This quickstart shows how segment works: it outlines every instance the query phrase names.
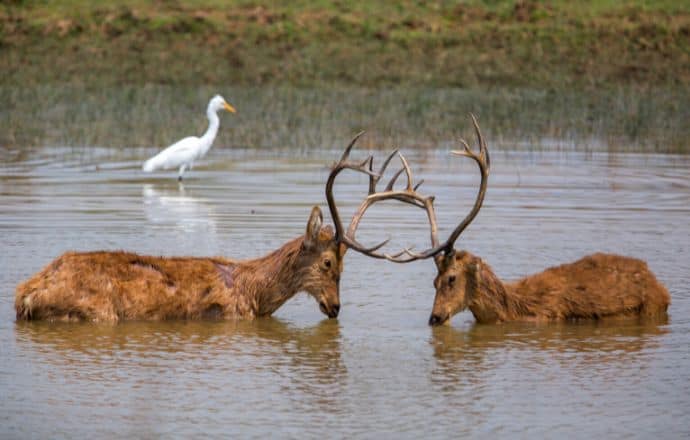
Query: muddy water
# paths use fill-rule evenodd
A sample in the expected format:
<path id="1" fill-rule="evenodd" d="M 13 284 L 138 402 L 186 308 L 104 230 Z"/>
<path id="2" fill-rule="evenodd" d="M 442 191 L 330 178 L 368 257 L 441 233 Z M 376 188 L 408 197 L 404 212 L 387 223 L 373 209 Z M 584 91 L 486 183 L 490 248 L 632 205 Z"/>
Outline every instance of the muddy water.
<path id="1" fill-rule="evenodd" d="M 242 151 L 216 148 L 181 187 L 170 173 L 142 175 L 138 164 L 151 150 L 59 149 L 1 150 L 0 180 L 0 438 L 166 437 L 217 436 L 345 437 L 400 433 L 407 437 L 489 436 L 678 437 L 690 435 L 690 157 L 651 155 L 495 152 L 489 190 L 483 211 L 457 244 L 484 257 L 507 280 L 599 250 L 643 257 L 671 291 L 672 301 L 668 321 L 642 325 L 636 322 L 478 326 L 467 312 L 454 317 L 451 326 L 433 329 L 425 325 L 432 305 L 434 265 L 429 261 L 400 266 L 348 253 L 341 285 L 342 313 L 337 320 L 325 320 L 314 301 L 302 293 L 290 301 L 272 318 L 249 322 L 193 322 L 127 323 L 119 325 L 20 323 L 14 321 L 13 298 L 15 286 L 66 250 L 125 249 L 149 254 L 259 256 L 303 232 L 312 204 L 324 205 L 325 168 L 340 152 Z M 473 165 L 439 151 L 407 153 L 428 193 L 437 194 L 437 209 L 443 236 L 470 207 L 478 179 Z M 391 235 L 393 248 L 427 245 L 423 213 L 384 204 L 365 218 L 360 238 L 371 243 Z M 344 212 L 351 212 L 364 192 L 366 181 L 356 176 L 342 176 L 336 191 Z"/>

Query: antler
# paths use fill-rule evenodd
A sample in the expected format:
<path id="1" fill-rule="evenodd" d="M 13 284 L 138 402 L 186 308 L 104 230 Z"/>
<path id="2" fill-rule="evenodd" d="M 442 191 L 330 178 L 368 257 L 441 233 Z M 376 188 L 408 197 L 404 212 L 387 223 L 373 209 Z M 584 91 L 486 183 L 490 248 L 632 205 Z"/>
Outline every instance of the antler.
<path id="1" fill-rule="evenodd" d="M 438 245 L 436 216 L 433 206 L 434 196 L 424 196 L 416 191 L 423 182 L 423 180 L 413 186 L 413 175 L 408 163 L 404 156 L 398 152 L 399 157 L 402 163 L 402 167 L 390 180 L 384 191 L 380 192 L 371 191 L 368 196 L 362 203 L 353 217 L 346 235 L 348 241 L 356 243 L 355 234 L 360 221 L 367 209 L 375 203 L 384 200 L 396 200 L 407 203 L 425 210 L 429 219 L 431 240 L 434 247 Z M 381 246 L 365 251 L 352 247 L 370 257 L 385 259 L 395 262 L 402 263 L 410 262 L 422 258 L 426 258 L 425 254 L 418 254 L 407 248 L 395 254 L 383 254 L 375 252 Z M 396 181 L 403 172 L 407 175 L 407 186 L 401 190 L 394 190 Z"/>
<path id="2" fill-rule="evenodd" d="M 392 199 L 408 203 L 426 210 L 429 221 L 431 233 L 431 248 L 419 253 L 414 252 L 408 248 L 395 254 L 381 254 L 374 252 L 384 245 L 387 241 L 368 250 L 355 249 L 370 256 L 377 258 L 385 258 L 393 262 L 404 263 L 431 257 L 441 252 L 448 254 L 452 252 L 454 244 L 458 237 L 477 215 L 482 205 L 486 191 L 490 166 L 490 158 L 486 144 L 474 115 L 470 113 L 480 147 L 479 154 L 474 153 L 466 141 L 460 140 L 465 150 L 459 151 L 452 151 L 453 154 L 472 158 L 478 164 L 481 175 L 480 188 L 472 210 L 459 224 L 443 244 L 439 244 L 437 233 L 437 224 L 433 205 L 434 197 L 420 195 L 417 190 L 423 181 L 419 182 L 416 186 L 412 187 L 412 174 L 406 159 L 399 153 L 403 167 L 391 180 L 385 191 L 380 193 L 373 192 L 370 184 L 370 194 L 360 206 L 353 218 L 344 240 L 356 243 L 354 236 L 359 222 L 367 209 L 376 202 Z M 393 188 L 395 181 L 404 170 L 407 176 L 407 186 L 404 190 L 394 191 Z M 386 163 L 391 160 L 389 156 Z M 382 176 L 378 175 L 377 181 Z"/>
<path id="3" fill-rule="evenodd" d="M 464 151 L 451 151 L 452 154 L 469 157 L 477 163 L 481 174 L 481 181 L 479 190 L 473 207 L 469 214 L 465 217 L 451 234 L 446 242 L 441 246 L 445 254 L 448 254 L 452 252 L 455 242 L 459 236 L 474 219 L 478 213 L 483 203 L 486 192 L 490 167 L 490 158 L 487 146 L 474 115 L 470 113 L 479 145 L 479 154 L 474 153 L 464 139 L 460 140 L 464 148 Z"/>
<path id="4" fill-rule="evenodd" d="M 348 160 L 352 148 L 363 132 L 355 136 L 346 149 L 340 159 L 332 168 L 326 184 L 326 196 L 330 211 L 336 231 L 335 237 L 336 241 L 368 256 L 400 262 L 412 261 L 414 255 L 409 248 L 393 255 L 383 254 L 375 252 L 388 243 L 388 239 L 372 247 L 367 247 L 358 242 L 355 237 L 355 231 L 366 210 L 377 201 L 388 199 L 395 199 L 427 210 L 432 231 L 432 243 L 437 244 L 435 215 L 433 209 L 433 197 L 425 197 L 415 192 L 422 182 L 413 187 L 413 176 L 406 159 L 395 149 L 384 161 L 378 172 L 373 172 L 373 156 L 370 156 L 362 162 L 354 162 Z M 349 169 L 363 173 L 369 176 L 369 184 L 368 195 L 354 214 L 347 232 L 345 233 L 333 195 L 333 185 L 338 174 L 345 169 Z M 383 192 L 377 192 L 376 187 L 388 166 L 397 153 L 403 165 L 401 169 L 391 178 Z M 398 179 L 404 172 L 407 178 L 407 184 L 404 190 L 394 190 L 394 186 Z M 404 255 L 408 255 L 407 259 L 400 259 Z"/>
<path id="5" fill-rule="evenodd" d="M 371 248 L 367 248 L 354 240 L 350 240 L 346 237 L 333 195 L 333 185 L 338 174 L 345 169 L 349 169 L 363 173 L 369 176 L 369 193 L 374 192 L 377 184 L 386 168 L 397 151 L 397 150 L 390 154 L 384 162 L 378 174 L 373 171 L 373 155 L 368 156 L 363 162 L 359 163 L 348 161 L 349 155 L 355 143 L 364 134 L 364 130 L 354 137 L 343 153 L 340 159 L 332 168 L 326 184 L 326 198 L 335 228 L 335 239 L 337 243 L 343 243 L 350 247 L 364 253 L 375 251 L 385 245 L 389 241 L 387 240 Z"/>

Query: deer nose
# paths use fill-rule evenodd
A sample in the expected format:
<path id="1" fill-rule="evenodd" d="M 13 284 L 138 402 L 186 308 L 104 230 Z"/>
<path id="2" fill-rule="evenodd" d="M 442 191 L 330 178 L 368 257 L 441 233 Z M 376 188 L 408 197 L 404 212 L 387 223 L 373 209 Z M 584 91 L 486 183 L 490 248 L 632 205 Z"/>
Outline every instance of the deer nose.
<path id="1" fill-rule="evenodd" d="M 340 304 L 334 304 L 330 307 L 329 307 L 323 302 L 319 302 L 319 306 L 322 312 L 328 316 L 330 318 L 335 318 L 338 316 L 340 308 Z"/>
<path id="2" fill-rule="evenodd" d="M 441 317 L 440 315 L 432 314 L 431 315 L 428 322 L 431 326 L 439 325 L 445 322 L 447 318 Z"/>

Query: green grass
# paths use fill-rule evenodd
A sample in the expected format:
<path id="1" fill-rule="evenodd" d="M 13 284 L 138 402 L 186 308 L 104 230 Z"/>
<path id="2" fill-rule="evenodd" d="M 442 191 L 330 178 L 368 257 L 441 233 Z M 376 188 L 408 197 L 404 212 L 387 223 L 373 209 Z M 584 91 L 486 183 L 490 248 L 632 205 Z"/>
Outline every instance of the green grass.
<path id="1" fill-rule="evenodd" d="M 409 84 L 417 86 L 597 87 L 623 84 L 688 86 L 690 82 L 690 2 L 628 0 L 624 1 L 449 1 L 429 2 L 402 0 L 391 2 L 343 1 L 172 1 L 148 2 L 125 0 L 111 2 L 15 0 L 0 7 L 3 84 L 88 81 L 98 84 L 285 84 L 309 86 L 319 82 L 366 86 Z"/>

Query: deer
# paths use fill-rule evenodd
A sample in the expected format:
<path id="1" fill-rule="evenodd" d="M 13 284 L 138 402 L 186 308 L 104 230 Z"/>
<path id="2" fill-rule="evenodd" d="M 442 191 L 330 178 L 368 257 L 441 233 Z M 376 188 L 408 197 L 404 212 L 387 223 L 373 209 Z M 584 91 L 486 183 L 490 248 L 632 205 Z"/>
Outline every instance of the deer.
<path id="1" fill-rule="evenodd" d="M 389 254 L 377 251 L 367 251 L 368 256 L 403 263 L 433 258 L 437 269 L 434 285 L 436 291 L 432 311 L 428 323 L 433 326 L 449 323 L 451 317 L 460 312 L 469 309 L 478 323 L 489 324 L 513 321 L 547 322 L 636 316 L 646 318 L 663 318 L 670 303 L 669 291 L 658 281 L 645 262 L 636 258 L 604 253 L 594 253 L 571 263 L 559 265 L 512 282 L 502 282 L 487 262 L 467 251 L 455 249 L 455 242 L 478 214 L 485 198 L 490 168 L 490 158 L 487 145 L 474 115 L 471 116 L 480 151 L 476 154 L 466 141 L 460 140 L 464 149 L 450 152 L 456 156 L 470 157 L 478 166 L 481 177 L 479 189 L 472 208 L 442 244 L 439 240 L 433 196 L 425 196 L 416 191 L 422 182 L 414 186 L 409 164 L 403 159 L 404 170 L 408 177 L 407 186 L 401 190 L 393 190 L 366 199 L 361 205 L 366 208 L 381 200 L 396 200 L 426 210 L 431 234 L 431 248 L 416 253 L 409 247 L 396 254 Z M 354 218 L 348 231 L 348 240 L 353 240 L 364 210 L 360 210 Z"/>
<path id="2" fill-rule="evenodd" d="M 346 251 L 351 248 L 364 253 L 375 251 L 378 247 L 367 248 L 346 236 L 333 198 L 333 187 L 337 174 L 348 169 L 368 175 L 370 192 L 375 192 L 377 184 L 396 152 L 390 154 L 378 172 L 373 172 L 373 155 L 361 162 L 349 161 L 349 154 L 362 131 L 351 141 L 339 161 L 333 166 L 326 185 L 326 196 L 335 229 L 323 224 L 323 214 L 318 206 L 313 207 L 307 222 L 305 233 L 263 257 L 247 260 L 239 260 L 222 257 L 169 257 L 140 255 L 132 252 L 118 251 L 66 252 L 16 288 L 15 307 L 17 320 L 83 321 L 116 322 L 128 320 L 213 319 L 250 319 L 269 316 L 299 291 L 305 291 L 316 300 L 322 313 L 331 318 L 337 318 L 340 308 L 339 283 Z"/>

